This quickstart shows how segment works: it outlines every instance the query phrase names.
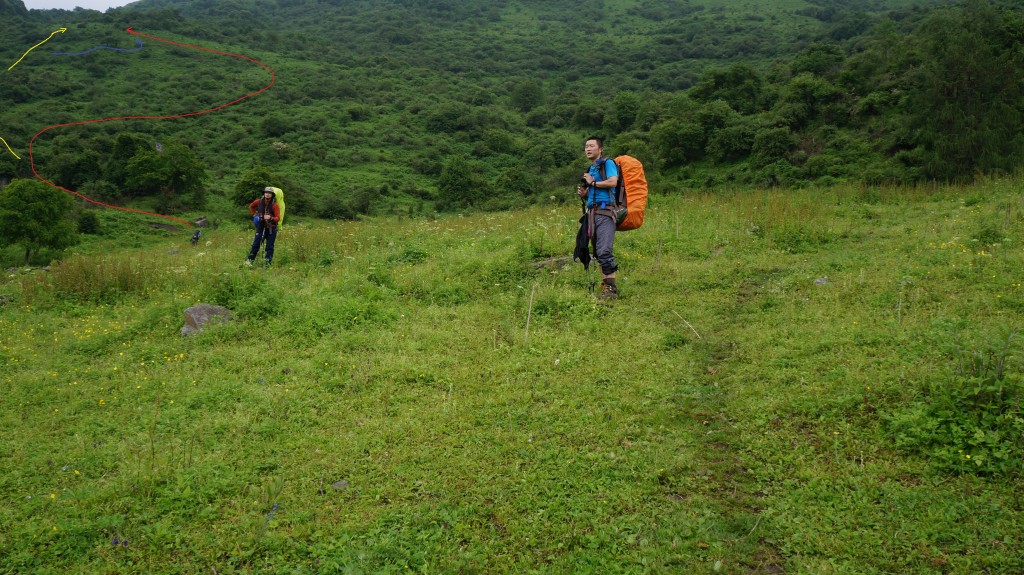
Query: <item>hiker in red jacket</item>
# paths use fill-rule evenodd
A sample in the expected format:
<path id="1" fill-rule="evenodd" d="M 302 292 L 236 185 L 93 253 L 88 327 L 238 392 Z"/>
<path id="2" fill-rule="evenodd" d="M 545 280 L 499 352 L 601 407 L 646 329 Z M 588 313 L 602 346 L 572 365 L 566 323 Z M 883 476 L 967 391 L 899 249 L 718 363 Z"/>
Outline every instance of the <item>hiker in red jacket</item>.
<path id="1" fill-rule="evenodd" d="M 280 208 L 276 201 L 276 195 L 271 186 L 263 189 L 263 196 L 253 201 L 249 206 L 256 230 L 252 246 L 246 260 L 246 265 L 251 266 L 259 251 L 261 243 L 265 240 L 266 244 L 264 255 L 266 265 L 270 265 L 273 257 L 278 223 L 280 219 Z"/>

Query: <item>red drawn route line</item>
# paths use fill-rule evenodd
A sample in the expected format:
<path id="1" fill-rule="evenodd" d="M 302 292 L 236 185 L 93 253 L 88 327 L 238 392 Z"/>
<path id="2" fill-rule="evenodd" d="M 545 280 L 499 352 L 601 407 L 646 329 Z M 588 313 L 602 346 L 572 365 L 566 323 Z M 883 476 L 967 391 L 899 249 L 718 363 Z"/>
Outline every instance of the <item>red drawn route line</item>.
<path id="1" fill-rule="evenodd" d="M 276 76 L 274 70 L 262 63 L 250 57 L 201 46 L 185 44 L 138 32 L 129 27 L 125 31 L 130 34 L 175 46 L 192 49 L 200 50 L 245 60 L 260 66 L 268 71 L 270 75 L 270 82 L 258 90 L 226 103 L 207 109 L 174 115 L 143 115 L 114 117 L 81 121 L 60 124 L 47 127 L 35 134 L 29 142 L 29 159 L 31 170 L 37 178 L 50 186 L 78 197 L 90 203 L 112 209 L 169 219 L 191 228 L 191 224 L 185 221 L 171 216 L 107 204 L 87 197 L 81 194 L 58 185 L 44 178 L 37 172 L 33 155 L 33 144 L 38 137 L 51 130 L 59 128 L 109 122 L 131 120 L 159 120 L 185 118 L 203 115 L 220 110 L 258 95 L 267 90 L 274 85 Z"/>

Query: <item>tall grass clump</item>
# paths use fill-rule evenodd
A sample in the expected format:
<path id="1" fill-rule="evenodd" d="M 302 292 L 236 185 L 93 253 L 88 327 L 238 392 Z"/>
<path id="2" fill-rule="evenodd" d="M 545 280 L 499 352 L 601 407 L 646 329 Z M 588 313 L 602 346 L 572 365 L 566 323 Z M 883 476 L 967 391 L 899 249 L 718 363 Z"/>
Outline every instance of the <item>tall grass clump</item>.
<path id="1" fill-rule="evenodd" d="M 302 227 L 289 226 L 282 229 L 282 243 L 289 260 L 302 264 L 310 263 L 320 266 L 328 266 L 334 263 L 343 256 L 338 243 L 338 238 L 331 228 L 322 228 L 310 229 Z"/>
<path id="2" fill-rule="evenodd" d="M 833 241 L 838 234 L 833 227 L 834 221 L 830 216 L 830 207 L 838 203 L 837 199 L 842 192 L 834 189 L 808 189 L 783 193 L 772 190 L 739 191 L 732 197 L 737 216 L 751 235 L 769 240 L 776 248 L 792 253 L 802 252 Z"/>
<path id="3" fill-rule="evenodd" d="M 134 294 L 143 294 L 162 285 L 165 280 L 166 267 L 164 261 L 144 255 L 127 256 L 123 255 L 73 255 L 51 266 L 48 273 L 36 273 L 22 277 L 21 283 L 22 297 L 26 305 L 42 305 L 60 300 L 68 300 L 81 303 L 113 303 L 126 296 Z"/>

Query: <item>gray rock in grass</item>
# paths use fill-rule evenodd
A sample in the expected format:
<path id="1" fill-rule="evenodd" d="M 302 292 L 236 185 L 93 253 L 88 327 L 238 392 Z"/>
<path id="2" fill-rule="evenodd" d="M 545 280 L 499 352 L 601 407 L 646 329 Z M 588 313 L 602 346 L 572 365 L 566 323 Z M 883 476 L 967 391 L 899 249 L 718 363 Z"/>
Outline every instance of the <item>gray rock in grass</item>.
<path id="1" fill-rule="evenodd" d="M 209 323 L 226 322 L 232 321 L 232 317 L 230 311 L 223 307 L 209 304 L 198 304 L 188 308 L 184 312 L 185 325 L 181 329 L 181 336 L 189 336 L 204 329 Z"/>

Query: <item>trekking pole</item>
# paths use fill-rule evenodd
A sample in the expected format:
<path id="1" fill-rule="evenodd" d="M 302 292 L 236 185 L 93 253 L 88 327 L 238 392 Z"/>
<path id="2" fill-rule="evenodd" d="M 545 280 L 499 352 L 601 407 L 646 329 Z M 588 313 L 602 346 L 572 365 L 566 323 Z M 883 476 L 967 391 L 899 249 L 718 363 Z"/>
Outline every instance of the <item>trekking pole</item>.
<path id="1" fill-rule="evenodd" d="M 266 259 L 266 246 L 269 241 L 269 236 L 271 229 L 269 223 L 265 219 L 264 221 L 263 236 L 261 244 L 261 248 L 263 252 L 264 259 Z"/>

